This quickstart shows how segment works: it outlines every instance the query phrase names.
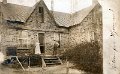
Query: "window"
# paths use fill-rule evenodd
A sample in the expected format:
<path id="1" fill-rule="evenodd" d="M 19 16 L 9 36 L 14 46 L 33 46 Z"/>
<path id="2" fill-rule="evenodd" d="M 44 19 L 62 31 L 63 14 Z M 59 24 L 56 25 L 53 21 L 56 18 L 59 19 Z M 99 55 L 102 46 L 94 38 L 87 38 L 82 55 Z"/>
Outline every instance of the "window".
<path id="1" fill-rule="evenodd" d="M 23 49 L 27 49 L 28 47 L 28 31 L 24 30 L 23 32 L 22 30 L 19 40 L 19 44 L 18 48 Z"/>
<path id="2" fill-rule="evenodd" d="M 43 7 L 39 7 L 39 11 L 41 18 L 41 22 L 44 23 L 44 8 Z"/>
<path id="3" fill-rule="evenodd" d="M 43 7 L 39 7 L 39 13 L 43 13 Z"/>
<path id="4" fill-rule="evenodd" d="M 23 49 L 27 49 L 28 47 L 28 39 L 26 38 L 19 38 L 19 44 L 18 48 Z"/>

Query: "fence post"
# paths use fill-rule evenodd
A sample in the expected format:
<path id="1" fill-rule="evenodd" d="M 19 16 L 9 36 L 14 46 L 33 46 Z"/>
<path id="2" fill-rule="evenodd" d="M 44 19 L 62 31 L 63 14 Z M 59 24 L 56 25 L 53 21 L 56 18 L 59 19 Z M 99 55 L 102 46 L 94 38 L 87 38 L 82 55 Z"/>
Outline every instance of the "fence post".
<path id="1" fill-rule="evenodd" d="M 66 74 L 69 74 L 69 63 L 70 62 L 66 61 Z"/>

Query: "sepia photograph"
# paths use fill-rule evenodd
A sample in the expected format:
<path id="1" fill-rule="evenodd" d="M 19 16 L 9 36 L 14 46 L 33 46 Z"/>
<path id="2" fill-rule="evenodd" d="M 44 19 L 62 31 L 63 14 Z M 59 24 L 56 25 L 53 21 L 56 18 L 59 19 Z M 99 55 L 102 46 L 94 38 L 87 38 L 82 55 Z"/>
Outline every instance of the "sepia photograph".
<path id="1" fill-rule="evenodd" d="M 119 16 L 120 10 L 120 0 L 64 0 L 0 0 L 0 74 L 120 74 L 120 49 L 119 51 L 120 45 L 120 30 L 119 32 L 120 26 L 120 20 L 119 22 L 120 14 Z"/>

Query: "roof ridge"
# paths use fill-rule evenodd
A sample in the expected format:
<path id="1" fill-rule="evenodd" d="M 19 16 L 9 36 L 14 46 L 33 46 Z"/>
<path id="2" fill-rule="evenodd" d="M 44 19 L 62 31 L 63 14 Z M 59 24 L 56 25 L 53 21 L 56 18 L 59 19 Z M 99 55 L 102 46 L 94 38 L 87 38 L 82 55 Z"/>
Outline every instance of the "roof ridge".
<path id="1" fill-rule="evenodd" d="M 56 11 L 54 11 L 54 16 L 55 20 L 59 25 L 60 26 L 70 27 L 75 25 L 81 23 L 86 16 L 93 10 L 98 3 L 93 3 L 92 5 L 88 7 L 78 11 L 72 14 L 62 12 Z M 79 19 L 79 20 L 78 21 L 78 19 Z"/>
<path id="2" fill-rule="evenodd" d="M 22 22 L 26 22 L 26 21 L 32 13 L 38 4 L 38 2 L 33 6 L 32 7 L 28 6 L 20 5 L 11 3 L 3 4 L 1 1 L 0 3 L 2 7 L 2 11 L 3 17 L 5 20 L 16 21 L 18 20 Z M 39 0 L 39 2 L 40 2 L 40 1 Z M 8 13 L 9 13 L 9 14 L 8 15 Z"/>
<path id="3" fill-rule="evenodd" d="M 33 7 L 21 5 L 12 3 L 3 4 L 1 1 L 0 3 L 4 5 L 11 4 L 12 5 L 25 7 L 31 8 Z"/>
<path id="4" fill-rule="evenodd" d="M 73 17 L 75 14 L 80 13 L 80 11 L 87 10 L 87 9 L 90 9 L 85 16 L 81 19 L 81 21 L 79 21 L 79 23 L 75 23 L 72 25 L 68 27 L 71 27 L 82 22 L 85 19 L 86 16 L 88 16 L 90 12 L 97 6 L 99 3 L 94 4 L 73 14 Z M 74 17 L 73 19 L 75 19 Z M 75 20 L 74 22 L 76 22 Z M 92 8 L 91 7 L 92 7 Z M 91 8 L 91 9 L 90 8 Z"/>

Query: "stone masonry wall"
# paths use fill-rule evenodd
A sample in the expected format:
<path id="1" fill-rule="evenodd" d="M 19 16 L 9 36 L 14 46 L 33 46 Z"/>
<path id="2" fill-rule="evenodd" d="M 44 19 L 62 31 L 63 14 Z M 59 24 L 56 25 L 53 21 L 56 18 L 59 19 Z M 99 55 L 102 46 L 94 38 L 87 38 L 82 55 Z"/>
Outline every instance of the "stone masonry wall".
<path id="1" fill-rule="evenodd" d="M 70 28 L 69 38 L 70 37 L 69 39 L 70 49 L 72 49 L 76 46 L 84 42 L 98 41 L 102 49 L 102 11 L 100 5 L 97 5 L 87 16 L 81 23 L 77 25 Z"/>
<path id="2" fill-rule="evenodd" d="M 10 23 L 9 21 L 9 23 L 4 20 L 3 19 L 0 25 L 0 29 L 1 27 L 0 31 L 1 43 L 0 41 L 1 45 L 1 50 L 5 55 L 6 53 L 6 48 L 9 47 L 14 47 L 14 46 L 18 48 L 21 47 L 20 44 L 21 43 L 25 46 L 21 46 L 24 48 L 25 47 L 26 49 L 26 45 L 27 43 L 27 47 L 31 49 L 30 50 L 31 54 L 33 54 L 35 50 L 35 43 L 38 42 L 39 42 L 38 37 L 38 33 L 44 33 L 45 35 L 45 53 L 48 54 L 52 54 L 53 46 L 54 34 L 55 33 L 59 34 L 60 33 L 61 37 L 60 35 L 61 41 L 60 46 L 62 47 L 58 48 L 64 50 L 65 46 L 64 44 L 66 44 L 67 38 L 67 36 L 66 36 L 68 32 L 67 29 L 63 28 L 59 28 L 51 18 L 49 14 L 47 9 L 46 8 L 43 4 L 41 1 L 40 3 L 36 8 L 29 18 L 24 24 L 20 23 Z M 40 7 L 43 6 L 44 10 L 44 23 L 41 23 L 41 17 L 39 11 L 39 7 Z M 19 55 L 25 52 L 26 51 L 21 51 L 21 53 Z M 22 40 L 20 39 L 27 39 L 27 41 L 25 40 L 20 41 Z M 21 28 L 23 29 L 18 29 Z M 66 41 L 62 41 L 65 40 L 66 40 Z M 50 53 L 49 51 L 50 49 Z"/>

